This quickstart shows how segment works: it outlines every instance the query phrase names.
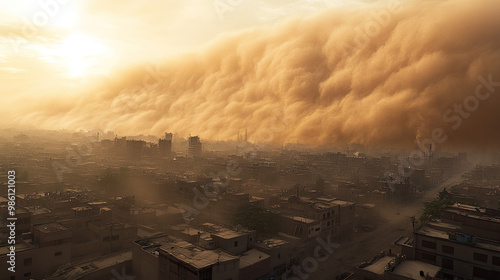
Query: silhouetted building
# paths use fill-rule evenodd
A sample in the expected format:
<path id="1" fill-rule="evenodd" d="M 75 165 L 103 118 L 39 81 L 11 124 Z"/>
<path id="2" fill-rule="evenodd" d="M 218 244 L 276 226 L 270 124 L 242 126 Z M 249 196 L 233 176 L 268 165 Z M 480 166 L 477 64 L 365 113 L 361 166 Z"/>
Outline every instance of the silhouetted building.
<path id="1" fill-rule="evenodd" d="M 164 139 L 159 139 L 159 146 L 160 156 L 169 157 L 171 156 L 172 146 L 172 137 L 173 139 L 172 133 L 165 133 L 165 135 Z"/>
<path id="2" fill-rule="evenodd" d="M 189 138 L 188 155 L 194 157 L 198 157 L 201 155 L 202 149 L 202 145 L 198 136 L 193 136 Z"/>
<path id="3" fill-rule="evenodd" d="M 138 159 L 142 157 L 144 150 L 146 144 L 145 141 L 137 140 L 127 140 L 126 142 L 126 146 L 127 154 L 128 156 L 134 159 Z"/>
<path id="4" fill-rule="evenodd" d="M 126 137 L 120 137 L 122 138 L 115 137 L 115 143 L 114 145 L 116 149 L 120 150 L 124 150 L 126 146 L 126 141 L 127 143 Z"/>

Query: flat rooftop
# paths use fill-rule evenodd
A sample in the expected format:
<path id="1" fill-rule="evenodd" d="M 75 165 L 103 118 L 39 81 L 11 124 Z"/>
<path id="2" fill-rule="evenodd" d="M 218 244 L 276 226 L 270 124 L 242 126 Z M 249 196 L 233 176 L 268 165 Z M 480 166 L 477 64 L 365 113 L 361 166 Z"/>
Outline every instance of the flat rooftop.
<path id="1" fill-rule="evenodd" d="M 326 204 L 328 203 L 315 203 L 314 206 L 315 209 L 322 210 L 329 209 L 333 207 L 336 207 L 337 205 L 330 203 Z"/>
<path id="2" fill-rule="evenodd" d="M 114 222 L 104 221 L 100 221 L 102 222 L 92 222 L 91 224 L 99 228 L 100 229 L 104 229 L 109 230 L 111 227 L 113 231 L 114 230 L 125 229 L 134 227 L 136 227 L 129 224 Z"/>
<path id="3" fill-rule="evenodd" d="M 398 265 L 393 271 L 392 273 L 395 274 L 413 279 L 417 280 L 421 280 L 420 271 L 423 271 L 426 276 L 428 274 L 433 277 L 437 275 L 441 268 L 437 266 L 423 262 L 414 260 L 405 260 Z"/>
<path id="4" fill-rule="evenodd" d="M 38 215 L 52 212 L 50 210 L 44 207 L 34 206 L 30 206 L 28 207 L 24 207 L 27 209 L 33 214 L 31 215 Z"/>
<path id="5" fill-rule="evenodd" d="M 117 265 L 117 264 L 126 262 L 132 260 L 132 252 L 133 251 L 129 250 L 107 255 L 96 259 L 95 259 L 80 263 L 76 265 L 72 265 L 65 268 L 61 271 L 55 273 L 50 276 L 53 277 L 59 277 L 56 279 L 64 279 L 60 277 L 64 277 L 66 279 L 72 279 L 76 275 L 80 278 L 99 270 Z"/>
<path id="6" fill-rule="evenodd" d="M 310 224 L 318 222 L 318 221 L 311 219 L 299 216 L 293 216 L 283 215 L 283 216 L 293 220 L 299 222 L 307 224 Z"/>
<path id="7" fill-rule="evenodd" d="M 338 205 L 342 206 L 355 205 L 353 204 L 355 203 L 346 201 L 340 200 L 334 200 L 333 203 Z"/>
<path id="8" fill-rule="evenodd" d="M 244 236 L 249 234 L 249 232 L 239 232 L 231 230 L 225 230 L 215 233 L 213 233 L 213 236 L 216 236 L 223 239 L 230 239 L 239 237 Z"/>
<path id="9" fill-rule="evenodd" d="M 202 231 L 184 224 L 180 224 L 182 225 L 175 225 L 170 227 L 170 229 L 180 232 L 187 235 L 194 236 L 198 235 L 198 233 L 202 233 Z"/>
<path id="10" fill-rule="evenodd" d="M 157 237 L 149 238 L 145 238 L 134 241 L 134 243 L 140 245 L 142 249 L 152 254 L 153 252 L 158 250 L 159 248 L 180 240 L 164 234 L 162 235 Z"/>
<path id="11" fill-rule="evenodd" d="M 454 204 L 454 205 L 444 208 L 443 211 L 454 213 L 464 216 L 468 217 L 472 217 L 478 219 L 495 222 L 496 223 L 500 223 L 500 218 L 497 216 L 486 215 L 486 209 L 484 208 L 477 207 L 468 205 L 458 204 Z"/>
<path id="12" fill-rule="evenodd" d="M 242 269 L 256 264 L 262 261 L 269 259 L 270 257 L 269 255 L 261 252 L 255 249 L 251 249 L 240 256 L 239 269 Z"/>
<path id="13" fill-rule="evenodd" d="M 41 232 L 46 233 L 54 232 L 58 231 L 69 230 L 69 228 L 59 223 L 53 222 L 52 223 L 48 223 L 44 224 L 36 225 L 33 227 L 39 229 Z"/>
<path id="14" fill-rule="evenodd" d="M 395 243 L 393 244 L 404 246 L 412 246 L 413 244 L 413 239 L 405 236 L 401 236 L 393 242 Z"/>
<path id="15" fill-rule="evenodd" d="M 104 205 L 108 203 L 104 201 L 103 201 L 99 202 L 92 202 L 86 203 L 90 206 L 95 206 Z"/>
<path id="16" fill-rule="evenodd" d="M 277 247 L 285 245 L 290 244 L 290 242 L 284 240 L 271 238 L 272 239 L 267 239 L 257 244 L 257 246 L 270 248 Z"/>
<path id="17" fill-rule="evenodd" d="M 440 222 L 435 221 L 425 224 L 421 225 L 419 229 L 417 229 L 416 233 L 422 235 L 441 239 L 448 240 L 452 242 L 469 246 L 474 246 L 480 248 L 496 251 L 500 252 L 500 242 L 489 240 L 484 239 L 476 237 L 475 244 L 468 244 L 454 240 L 449 238 L 449 233 L 456 232 L 461 234 L 461 227 L 456 225 Z"/>
<path id="18" fill-rule="evenodd" d="M 83 207 L 78 207 L 70 208 L 74 211 L 88 211 L 93 209 L 89 206 L 81 206 Z"/>
<path id="19" fill-rule="evenodd" d="M 238 257 L 232 255 L 221 250 L 207 250 L 184 241 L 180 241 L 178 242 L 171 243 L 160 246 L 160 250 L 185 263 L 197 269 L 205 268 L 213 265 L 217 263 L 221 263 L 225 262 L 238 260 Z"/>
<path id="20" fill-rule="evenodd" d="M 385 270 L 385 266 L 395 257 L 393 256 L 384 256 L 373 263 L 361 269 L 371 272 L 378 275 L 383 275 Z"/>
<path id="21" fill-rule="evenodd" d="M 365 204 L 357 204 L 356 206 L 363 208 L 367 208 L 368 209 L 376 207 L 376 205 L 374 204 L 367 203 Z"/>
<path id="22" fill-rule="evenodd" d="M 319 198 L 315 198 L 317 199 L 315 200 L 322 201 L 330 203 L 334 201 L 335 200 L 337 199 L 333 198 L 329 198 L 317 197 Z"/>

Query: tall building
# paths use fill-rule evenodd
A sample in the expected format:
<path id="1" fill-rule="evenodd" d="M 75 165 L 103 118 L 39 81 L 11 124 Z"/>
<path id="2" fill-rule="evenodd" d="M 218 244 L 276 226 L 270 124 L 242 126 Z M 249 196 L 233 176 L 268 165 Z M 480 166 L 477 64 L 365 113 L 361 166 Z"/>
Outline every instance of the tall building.
<path id="1" fill-rule="evenodd" d="M 193 157 L 197 157 L 201 156 L 202 149 L 202 145 L 198 136 L 191 136 L 189 138 L 188 155 Z"/>
<path id="2" fill-rule="evenodd" d="M 146 142 L 141 140 L 126 140 L 126 153 L 130 158 L 135 159 L 140 159 L 143 155 L 146 144 Z"/>
<path id="3" fill-rule="evenodd" d="M 159 139 L 159 146 L 160 156 L 170 157 L 171 156 L 172 146 L 172 141 L 173 137 L 172 133 L 165 133 L 165 137 L 163 139 Z"/>

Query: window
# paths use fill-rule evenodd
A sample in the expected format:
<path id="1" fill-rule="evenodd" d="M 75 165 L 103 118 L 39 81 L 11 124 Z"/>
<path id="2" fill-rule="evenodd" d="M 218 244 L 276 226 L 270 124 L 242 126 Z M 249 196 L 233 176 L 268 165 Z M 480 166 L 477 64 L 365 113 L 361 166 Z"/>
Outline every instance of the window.
<path id="1" fill-rule="evenodd" d="M 447 254 L 454 255 L 454 247 L 443 245 L 442 248 L 442 252 Z"/>
<path id="2" fill-rule="evenodd" d="M 280 258 L 280 254 L 279 252 L 277 256 L 278 258 L 279 260 Z"/>
<path id="3" fill-rule="evenodd" d="M 24 277 L 28 277 L 31 276 L 31 272 L 26 272 L 28 273 L 24 273 Z"/>
<path id="4" fill-rule="evenodd" d="M 442 261 L 442 267 L 446 269 L 452 270 L 454 269 L 454 265 L 453 260 L 445 258 L 443 258 Z"/>
<path id="5" fill-rule="evenodd" d="M 492 259 L 492 263 L 493 265 L 500 266 L 500 257 L 493 256 Z"/>
<path id="6" fill-rule="evenodd" d="M 24 259 L 24 266 L 27 266 L 32 264 L 32 258 L 26 258 L 28 259 Z"/>
<path id="7" fill-rule="evenodd" d="M 482 269 L 483 268 L 474 267 L 473 270 L 473 276 L 476 277 L 477 277 L 485 279 L 492 279 L 490 278 L 489 278 L 490 274 L 488 270 Z"/>
<path id="8" fill-rule="evenodd" d="M 62 255 L 62 252 L 60 251 L 57 252 L 56 253 L 55 251 L 54 256 L 58 256 Z"/>
<path id="9" fill-rule="evenodd" d="M 234 241 L 234 247 L 238 247 L 238 241 Z"/>
<path id="10" fill-rule="evenodd" d="M 422 247 L 423 247 L 431 249 L 436 249 L 436 244 L 435 242 L 431 242 L 426 240 L 422 240 Z"/>
<path id="11" fill-rule="evenodd" d="M 494 270 L 490 271 L 490 275 L 491 279 L 500 279 L 500 271 L 492 271 Z"/>
<path id="12" fill-rule="evenodd" d="M 435 264 L 436 260 L 436 256 L 431 254 L 423 253 L 421 253 L 421 257 L 423 261 L 433 264 Z"/>
<path id="13" fill-rule="evenodd" d="M 481 262 L 486 263 L 488 259 L 488 256 L 484 254 L 478 253 L 474 253 L 474 256 L 473 257 L 475 261 L 477 261 Z"/>
<path id="14" fill-rule="evenodd" d="M 11 280 L 15 280 L 15 276 L 11 276 L 10 279 Z"/>

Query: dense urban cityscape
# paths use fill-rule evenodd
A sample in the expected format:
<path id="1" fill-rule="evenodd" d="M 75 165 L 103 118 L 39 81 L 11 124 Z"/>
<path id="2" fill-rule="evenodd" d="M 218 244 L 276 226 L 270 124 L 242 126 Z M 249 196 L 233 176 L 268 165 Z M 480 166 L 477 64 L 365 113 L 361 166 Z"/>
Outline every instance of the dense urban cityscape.
<path id="1" fill-rule="evenodd" d="M 500 280 L 500 0 L 171 0 L 123 1 L 114 0 L 0 0 L 0 245 L 0 280 Z"/>
<path id="2" fill-rule="evenodd" d="M 180 140 L 169 132 L 155 142 L 148 142 L 151 136 L 119 137 L 110 132 L 15 131 L 3 130 L 0 169 L 15 170 L 15 229 L 8 228 L 10 197 L 2 194 L 2 237 L 16 236 L 15 279 L 111 279 L 152 279 L 421 279 L 420 272 L 428 279 L 448 279 L 452 277 L 497 279 L 500 249 L 499 229 L 500 193 L 500 153 L 480 153 L 482 164 L 473 164 L 467 153 L 421 152 L 422 158 L 412 158 L 417 153 L 366 152 L 360 145 L 341 151 L 314 148 L 298 145 L 266 146 L 249 143 L 243 133 L 226 142 L 205 142 L 196 136 Z M 7 271 L 9 264 L 9 238 L 2 238 L 2 271 Z M 7 190 L 8 175 L 4 175 L 2 189 Z"/>

